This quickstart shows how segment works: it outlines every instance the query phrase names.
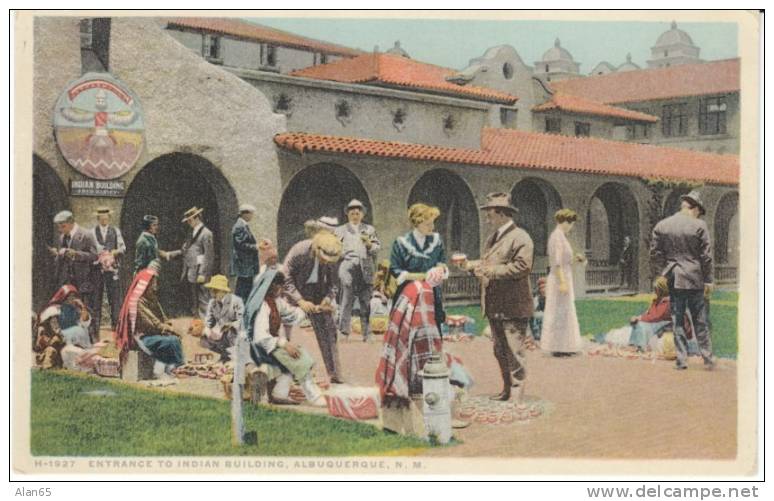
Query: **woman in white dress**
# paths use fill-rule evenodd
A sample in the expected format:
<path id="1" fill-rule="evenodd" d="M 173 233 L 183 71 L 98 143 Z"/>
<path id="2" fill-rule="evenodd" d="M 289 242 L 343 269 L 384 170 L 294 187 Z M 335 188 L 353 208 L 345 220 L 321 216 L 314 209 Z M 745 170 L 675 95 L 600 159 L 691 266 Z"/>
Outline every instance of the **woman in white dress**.
<path id="1" fill-rule="evenodd" d="M 562 209 L 556 212 L 555 217 L 557 224 L 548 241 L 548 253 L 550 269 L 546 285 L 545 306 L 540 344 L 542 350 L 552 353 L 556 356 L 567 356 L 581 351 L 581 343 L 580 330 L 576 313 L 572 269 L 573 261 L 584 261 L 585 257 L 579 256 L 574 257 L 572 248 L 566 236 L 572 228 L 577 218 L 577 214 L 569 209 Z"/>

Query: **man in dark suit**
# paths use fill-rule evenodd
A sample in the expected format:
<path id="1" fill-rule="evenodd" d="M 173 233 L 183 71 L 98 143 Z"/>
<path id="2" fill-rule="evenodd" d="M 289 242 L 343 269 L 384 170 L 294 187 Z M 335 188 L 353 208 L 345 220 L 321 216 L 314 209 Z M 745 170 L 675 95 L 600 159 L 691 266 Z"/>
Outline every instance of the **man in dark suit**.
<path id="1" fill-rule="evenodd" d="M 239 207 L 239 215 L 232 229 L 232 250 L 230 262 L 230 276 L 236 276 L 235 294 L 246 303 L 252 288 L 253 280 L 260 268 L 258 244 L 248 224 L 257 210 L 252 205 L 244 204 Z"/>
<path id="2" fill-rule="evenodd" d="M 209 291 L 204 285 L 212 276 L 215 263 L 213 234 L 203 223 L 201 219 L 202 209 L 194 207 L 185 212 L 182 222 L 191 226 L 192 232 L 184 244 L 181 250 L 167 254 L 171 257 L 183 254 L 183 265 L 181 279 L 189 284 L 191 291 L 191 312 L 196 317 L 205 318 L 207 307 L 210 297 Z"/>
<path id="3" fill-rule="evenodd" d="M 100 279 L 99 270 L 95 265 L 97 258 L 97 246 L 92 233 L 82 228 L 75 223 L 73 215 L 70 211 L 61 211 L 54 217 L 54 222 L 57 226 L 59 233 L 55 247 L 50 247 L 49 250 L 54 257 L 56 265 L 55 274 L 57 287 L 67 284 L 77 287 L 79 295 L 93 317 L 95 313 L 101 306 L 97 298 L 97 292 Z M 89 327 L 89 334 L 92 341 L 97 343 L 99 334 L 99 321 L 92 321 Z"/>
<path id="4" fill-rule="evenodd" d="M 331 383 L 338 384 L 342 382 L 337 344 L 337 331 L 333 316 L 334 304 L 337 288 L 337 265 L 343 248 L 340 241 L 332 232 L 319 232 L 311 239 L 304 240 L 294 245 L 286 255 L 284 266 L 286 271 L 285 294 L 291 304 L 298 306 L 306 313 L 313 327 L 328 375 Z"/>
<path id="5" fill-rule="evenodd" d="M 713 286 L 713 266 L 709 233 L 706 222 L 700 219 L 705 212 L 699 191 L 694 191 L 681 197 L 681 208 L 679 212 L 659 222 L 655 227 L 652 234 L 650 254 L 653 265 L 668 279 L 677 356 L 676 369 L 687 369 L 687 341 L 682 320 L 687 309 L 690 312 L 696 337 L 706 368 L 712 370 L 715 366 L 708 326 L 705 299 L 711 293 Z"/>
<path id="6" fill-rule="evenodd" d="M 502 392 L 490 398 L 505 401 L 511 399 L 511 387 L 519 387 L 519 399 L 523 394 L 526 376 L 524 345 L 527 339 L 527 327 L 534 308 L 530 278 L 533 260 L 533 242 L 529 235 L 512 221 L 517 209 L 511 205 L 510 195 L 503 193 L 492 193 L 487 196 L 487 203 L 479 208 L 485 211 L 485 219 L 494 232 L 488 237 L 481 260 L 475 261 L 463 261 L 461 267 L 477 276 L 481 282 L 481 303 L 484 316 L 489 320 L 494 343 L 494 353 L 500 368 L 503 384 Z"/>

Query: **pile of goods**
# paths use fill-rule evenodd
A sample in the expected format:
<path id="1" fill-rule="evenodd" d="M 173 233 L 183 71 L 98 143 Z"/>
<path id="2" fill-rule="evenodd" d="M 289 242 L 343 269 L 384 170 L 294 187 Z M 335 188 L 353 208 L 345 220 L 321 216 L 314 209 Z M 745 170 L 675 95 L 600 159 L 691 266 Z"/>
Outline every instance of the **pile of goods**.
<path id="1" fill-rule="evenodd" d="M 459 419 L 479 424 L 494 425 L 502 425 L 517 422 L 523 423 L 536 419 L 545 413 L 545 405 L 537 401 L 525 401 L 520 403 L 508 401 L 495 401 L 486 396 L 476 396 L 466 400 L 460 405 L 456 415 Z"/>
<path id="2" fill-rule="evenodd" d="M 474 319 L 464 315 L 448 315 L 445 322 L 441 327 L 444 342 L 470 342 L 477 333 Z"/>
<path id="3" fill-rule="evenodd" d="M 596 344 L 587 350 L 587 355 L 592 356 L 612 357 L 625 358 L 631 360 L 644 360 L 648 361 L 659 360 L 676 360 L 676 350 L 674 340 L 674 334 L 671 332 L 666 332 L 658 338 L 654 338 L 653 342 L 647 351 L 639 351 L 636 347 L 630 346 L 624 346 L 612 343 Z"/>
<path id="4" fill-rule="evenodd" d="M 377 418 L 379 414 L 380 402 L 378 389 L 374 387 L 360 387 L 338 386 L 325 394 L 329 414 L 332 416 L 352 420 L 365 420 Z"/>
<path id="5" fill-rule="evenodd" d="M 196 377 L 215 380 L 219 379 L 228 372 L 233 372 L 233 369 L 229 368 L 221 362 L 215 362 L 213 354 L 200 354 L 195 356 L 195 359 L 177 368 L 174 372 L 177 378 L 183 379 L 191 377 Z"/>
<path id="6" fill-rule="evenodd" d="M 384 334 L 388 328 L 389 320 L 387 316 L 372 316 L 369 320 L 369 328 L 371 333 L 376 334 Z M 351 324 L 351 333 L 360 334 L 362 333 L 360 318 L 353 318 Z"/>

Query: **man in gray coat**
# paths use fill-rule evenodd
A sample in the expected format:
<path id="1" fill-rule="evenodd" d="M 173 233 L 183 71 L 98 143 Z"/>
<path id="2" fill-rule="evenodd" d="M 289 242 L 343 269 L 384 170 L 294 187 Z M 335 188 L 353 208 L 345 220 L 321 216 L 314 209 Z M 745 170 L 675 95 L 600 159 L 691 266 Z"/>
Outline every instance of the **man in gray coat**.
<path id="1" fill-rule="evenodd" d="M 650 252 L 652 264 L 667 278 L 669 285 L 672 318 L 677 356 L 676 369 L 687 369 L 687 341 L 682 320 L 687 309 L 693 321 L 694 331 L 706 368 L 711 369 L 715 367 L 704 299 L 710 294 L 713 286 L 713 265 L 709 235 L 707 224 L 700 218 L 705 212 L 699 191 L 694 191 L 681 197 L 681 208 L 679 212 L 659 222 L 653 230 Z"/>
<path id="2" fill-rule="evenodd" d="M 175 255 L 183 254 L 183 266 L 181 280 L 190 283 L 192 302 L 191 310 L 193 315 L 203 319 L 206 315 L 207 307 L 210 297 L 209 291 L 204 285 L 211 278 L 215 264 L 213 234 L 203 223 L 201 219 L 202 209 L 195 207 L 187 210 L 182 221 L 192 227 L 192 233 L 182 247 Z"/>
<path id="3" fill-rule="evenodd" d="M 57 287 L 67 284 L 74 285 L 93 318 L 100 307 L 101 303 L 96 296 L 100 282 L 99 269 L 95 264 L 97 260 L 97 244 L 94 238 L 93 233 L 82 228 L 75 222 L 73 214 L 69 211 L 61 211 L 54 217 L 54 222 L 57 226 L 59 233 L 55 247 L 49 247 L 49 251 L 55 259 L 55 274 Z M 92 343 L 99 341 L 99 321 L 92 321 L 89 328 L 89 333 Z"/>
<path id="4" fill-rule="evenodd" d="M 351 317 L 354 299 L 358 299 L 361 328 L 364 343 L 370 340 L 369 328 L 370 308 L 370 302 L 373 289 L 375 258 L 380 248 L 380 242 L 376 234 L 374 227 L 363 222 L 365 208 L 360 201 L 354 199 L 346 206 L 347 223 L 336 228 L 335 234 L 342 241 L 343 253 L 342 260 L 339 267 L 339 276 L 341 291 L 341 303 L 339 313 L 339 329 L 343 336 L 348 340 L 351 324 Z"/>

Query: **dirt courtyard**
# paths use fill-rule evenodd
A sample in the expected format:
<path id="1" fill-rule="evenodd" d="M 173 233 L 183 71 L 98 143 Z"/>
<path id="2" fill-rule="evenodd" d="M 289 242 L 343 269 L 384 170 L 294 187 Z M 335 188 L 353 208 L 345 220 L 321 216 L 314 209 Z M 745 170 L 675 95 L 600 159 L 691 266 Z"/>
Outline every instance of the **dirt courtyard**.
<path id="1" fill-rule="evenodd" d="M 525 391 L 526 398 L 542 400 L 548 410 L 543 416 L 530 421 L 496 425 L 473 423 L 466 429 L 454 430 L 455 437 L 462 442 L 454 446 L 427 449 L 427 456 L 469 457 L 519 457 L 639 459 L 732 459 L 736 457 L 737 401 L 736 361 L 720 360 L 715 371 L 704 370 L 700 359 L 693 357 L 687 371 L 675 371 L 672 362 L 636 360 L 583 355 L 570 358 L 555 358 L 536 350 L 527 354 L 528 381 Z M 469 395 L 490 395 L 500 391 L 500 379 L 490 339 L 479 337 L 468 343 L 445 343 L 445 349 L 461 358 L 476 382 Z M 351 341 L 338 344 L 346 383 L 358 386 L 374 386 L 374 373 L 381 350 L 381 335 L 371 343 L 363 343 L 360 337 L 353 335 Z M 191 378 L 169 389 L 223 397 L 220 382 Z M 317 361 L 316 375 L 325 376 L 324 367 L 312 329 L 296 328 L 291 339 L 307 348 Z M 186 354 L 189 358 L 199 349 L 195 339 L 184 336 Z M 174 321 L 187 326 L 185 318 Z"/>

